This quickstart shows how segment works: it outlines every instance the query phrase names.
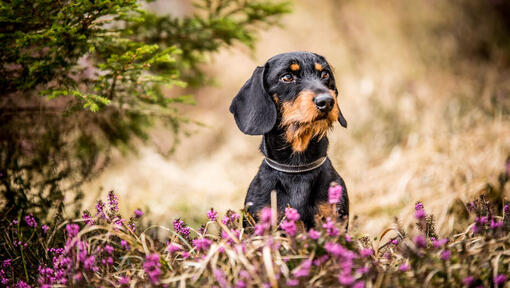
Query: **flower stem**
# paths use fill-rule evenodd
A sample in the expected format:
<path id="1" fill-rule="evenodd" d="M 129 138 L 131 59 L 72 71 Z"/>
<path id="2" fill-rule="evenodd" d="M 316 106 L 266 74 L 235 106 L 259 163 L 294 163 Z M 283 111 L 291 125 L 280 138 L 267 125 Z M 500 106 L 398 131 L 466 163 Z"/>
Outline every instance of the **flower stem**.
<path id="1" fill-rule="evenodd" d="M 22 258 L 23 265 L 26 279 L 27 283 L 29 280 L 26 264 L 26 261 L 24 255 L 23 243 L 20 243 L 20 250 Z M 22 239 L 22 235 L 20 231 L 21 219 L 21 210 L 20 213 L 18 215 L 17 232 L 19 241 L 23 240 Z"/>

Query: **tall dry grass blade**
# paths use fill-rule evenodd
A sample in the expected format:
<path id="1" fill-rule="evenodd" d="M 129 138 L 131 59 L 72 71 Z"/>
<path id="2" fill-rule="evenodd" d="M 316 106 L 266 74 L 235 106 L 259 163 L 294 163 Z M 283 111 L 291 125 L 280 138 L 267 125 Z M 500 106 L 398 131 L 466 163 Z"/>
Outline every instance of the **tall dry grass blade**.
<path id="1" fill-rule="evenodd" d="M 274 271 L 270 247 L 266 246 L 264 246 L 263 251 L 263 255 L 264 265 L 270 281 L 271 285 L 273 288 L 277 288 L 278 286 Z"/>
<path id="2" fill-rule="evenodd" d="M 272 230 L 274 233 L 277 229 L 277 220 L 278 216 L 277 211 L 277 195 L 276 190 L 272 190 L 271 193 L 271 212 L 273 216 L 271 219 Z"/>

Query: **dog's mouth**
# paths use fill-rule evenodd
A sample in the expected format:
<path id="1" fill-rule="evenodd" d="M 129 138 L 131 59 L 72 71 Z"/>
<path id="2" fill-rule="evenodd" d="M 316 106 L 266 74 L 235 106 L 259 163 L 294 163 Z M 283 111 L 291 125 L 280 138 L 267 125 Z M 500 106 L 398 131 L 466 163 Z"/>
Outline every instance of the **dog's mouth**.
<path id="1" fill-rule="evenodd" d="M 330 116 L 330 112 L 319 112 L 317 116 L 312 122 L 314 122 L 328 119 Z"/>

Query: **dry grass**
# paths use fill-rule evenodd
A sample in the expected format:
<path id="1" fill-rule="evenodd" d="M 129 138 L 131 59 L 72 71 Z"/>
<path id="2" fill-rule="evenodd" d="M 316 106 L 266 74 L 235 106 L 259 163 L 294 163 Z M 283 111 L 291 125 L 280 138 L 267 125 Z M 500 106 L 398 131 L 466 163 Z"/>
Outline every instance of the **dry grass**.
<path id="1" fill-rule="evenodd" d="M 248 51 L 232 50 L 217 54 L 206 68 L 217 80 L 218 86 L 192 91 L 197 97 L 198 105 L 181 109 L 190 117 L 206 125 L 189 127 L 190 136 L 183 139 L 175 154 L 167 159 L 159 155 L 157 149 L 142 147 L 138 157 L 117 155 L 115 163 L 99 178 L 84 188 L 85 192 L 114 189 L 124 201 L 121 211 L 131 211 L 134 207 L 149 208 L 152 220 L 160 224 L 169 223 L 172 217 L 181 216 L 189 222 L 200 221 L 210 207 L 220 210 L 242 206 L 246 190 L 262 159 L 258 149 L 260 137 L 249 137 L 238 131 L 228 109 L 231 99 L 256 66 L 275 54 L 295 50 L 308 50 L 324 55 L 333 66 L 340 91 L 340 107 L 349 124 L 347 131 L 338 125 L 330 135 L 330 157 L 347 184 L 351 201 L 351 215 L 359 215 L 358 229 L 378 235 L 397 214 L 405 225 L 412 221 L 410 204 L 420 200 L 436 215 L 442 232 L 451 229 L 454 219 L 447 216 L 447 207 L 457 198 L 467 200 L 488 182 L 493 182 L 510 150 L 510 120 L 507 112 L 492 104 L 491 99 L 502 88 L 509 87 L 510 81 L 496 59 L 480 63 L 456 56 L 462 49 L 452 35 L 439 35 L 435 31 L 462 17 L 451 5 L 442 1 L 414 1 L 396 0 L 380 2 L 368 1 L 301 1 L 296 3 L 294 13 L 286 17 L 281 28 L 276 27 L 262 33 L 255 53 L 250 57 Z M 162 130 L 155 130 L 154 135 L 159 148 L 165 150 L 169 135 Z M 86 199 L 92 206 L 98 195 L 88 194 Z"/>

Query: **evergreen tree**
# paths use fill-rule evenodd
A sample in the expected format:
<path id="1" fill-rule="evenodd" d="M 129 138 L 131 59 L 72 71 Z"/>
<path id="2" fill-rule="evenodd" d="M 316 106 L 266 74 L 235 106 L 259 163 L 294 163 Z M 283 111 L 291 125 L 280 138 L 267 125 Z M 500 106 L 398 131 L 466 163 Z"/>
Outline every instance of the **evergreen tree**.
<path id="1" fill-rule="evenodd" d="M 187 121 L 177 113 L 174 103 L 194 103 L 192 96 L 164 95 L 161 88 L 170 86 L 203 85 L 205 79 L 198 66 L 207 54 L 238 42 L 254 47 L 256 28 L 276 24 L 281 15 L 288 12 L 288 3 L 281 2 L 236 0 L 201 0 L 195 3 L 194 15 L 182 17 L 155 14 L 143 8 L 139 0 L 14 0 L 0 2 L 0 187 L 3 214 L 16 214 L 18 210 L 30 210 L 40 217 L 48 214 L 50 207 L 62 206 L 64 193 L 70 190 L 79 191 L 80 184 L 101 172 L 108 162 L 110 151 L 115 148 L 124 151 L 135 151 L 134 139 L 149 140 L 148 128 L 157 123 L 164 124 L 177 134 L 182 123 Z"/>

